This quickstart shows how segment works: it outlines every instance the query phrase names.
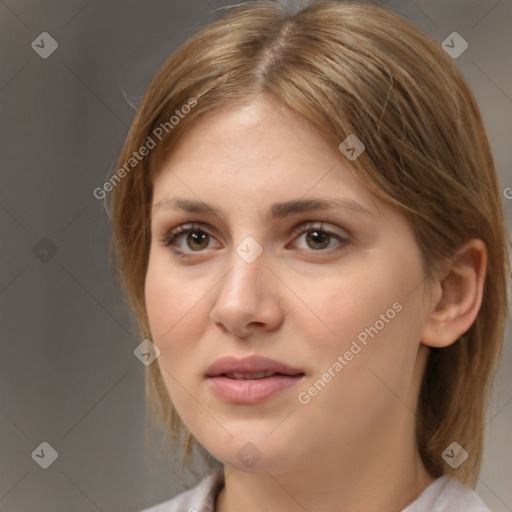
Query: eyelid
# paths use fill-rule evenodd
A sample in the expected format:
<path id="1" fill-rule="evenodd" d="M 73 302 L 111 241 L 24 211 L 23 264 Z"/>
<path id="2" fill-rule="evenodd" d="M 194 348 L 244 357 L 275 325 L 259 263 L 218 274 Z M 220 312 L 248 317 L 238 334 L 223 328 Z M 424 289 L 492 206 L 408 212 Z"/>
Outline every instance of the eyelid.
<path id="1" fill-rule="evenodd" d="M 308 231 L 316 229 L 326 233 L 341 240 L 345 240 L 349 238 L 347 231 L 343 236 L 343 234 L 337 233 L 334 230 L 324 226 L 325 223 L 322 221 L 307 221 L 304 223 L 302 223 L 295 228 L 294 229 L 291 234 L 293 236 L 302 234 Z"/>
<path id="2" fill-rule="evenodd" d="M 207 227 L 202 223 L 194 222 L 189 223 L 181 224 L 169 231 L 159 238 L 160 245 L 166 246 L 170 246 L 177 253 L 188 252 L 192 253 L 196 251 L 181 251 L 181 250 L 175 248 L 175 243 L 179 237 L 186 235 L 190 232 L 197 231 L 203 231 L 211 237 L 216 239 L 215 231 L 213 228 Z M 204 251 L 197 251 L 199 253 Z"/>
<path id="3" fill-rule="evenodd" d="M 216 236 L 211 232 L 216 232 L 206 224 L 199 222 L 191 222 L 189 223 L 181 224 L 159 238 L 160 245 L 167 246 L 178 256 L 182 257 L 186 257 L 195 253 L 199 255 L 203 254 L 205 250 L 197 251 L 185 251 L 176 248 L 175 242 L 182 236 L 186 236 L 189 232 L 198 231 L 202 231 L 216 240 Z M 349 242 L 351 235 L 345 230 L 345 234 L 337 233 L 332 229 L 324 226 L 324 221 L 306 221 L 301 223 L 291 231 L 290 237 L 293 237 L 292 242 L 296 240 L 297 237 L 315 229 L 323 232 L 336 239 L 342 245 Z M 330 254 L 339 249 L 335 247 L 330 249 L 323 250 L 301 249 L 311 255 L 320 256 Z"/>

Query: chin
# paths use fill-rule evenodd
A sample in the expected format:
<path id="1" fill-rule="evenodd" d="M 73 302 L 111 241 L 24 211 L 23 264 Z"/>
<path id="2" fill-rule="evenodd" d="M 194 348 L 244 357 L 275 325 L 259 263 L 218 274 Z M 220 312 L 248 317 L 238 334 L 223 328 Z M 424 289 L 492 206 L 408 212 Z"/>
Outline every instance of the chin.
<path id="1" fill-rule="evenodd" d="M 278 438 L 277 435 L 275 439 L 268 439 L 268 434 L 272 429 L 266 429 L 264 433 L 251 435 L 245 429 L 245 433 L 231 437 L 223 442 L 209 443 L 204 445 L 208 452 L 228 468 L 247 473 L 262 473 L 266 472 L 277 473 L 286 471 L 295 463 L 289 458 L 293 452 L 292 447 L 287 445 L 286 441 Z"/>

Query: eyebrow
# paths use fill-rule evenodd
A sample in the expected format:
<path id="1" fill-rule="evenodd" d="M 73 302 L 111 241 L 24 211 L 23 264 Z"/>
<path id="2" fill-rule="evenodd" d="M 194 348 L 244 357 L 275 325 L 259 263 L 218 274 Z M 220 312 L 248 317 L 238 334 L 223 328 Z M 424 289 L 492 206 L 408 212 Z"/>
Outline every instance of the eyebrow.
<path id="1" fill-rule="evenodd" d="M 340 208 L 354 213 L 371 216 L 371 212 L 358 203 L 350 199 L 344 198 L 310 198 L 308 199 L 301 199 L 279 202 L 272 204 L 269 210 L 269 216 L 273 219 L 278 219 L 286 217 L 290 215 L 308 211 L 333 209 Z M 205 214 L 213 214 L 223 219 L 222 211 L 201 201 L 193 200 L 184 198 L 163 199 L 151 207 L 153 213 L 159 209 L 163 208 L 168 209 L 180 209 L 190 213 Z"/>

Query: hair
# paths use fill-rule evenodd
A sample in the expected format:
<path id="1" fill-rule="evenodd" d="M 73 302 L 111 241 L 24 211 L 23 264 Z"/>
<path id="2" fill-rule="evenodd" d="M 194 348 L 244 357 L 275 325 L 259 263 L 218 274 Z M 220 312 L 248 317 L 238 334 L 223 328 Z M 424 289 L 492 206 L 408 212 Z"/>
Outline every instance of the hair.
<path id="1" fill-rule="evenodd" d="M 294 14 L 275 2 L 265 0 L 236 6 L 224 16 L 206 25 L 181 45 L 162 66 L 150 84 L 133 121 L 117 163 L 118 180 L 112 188 L 110 217 L 113 223 L 111 258 L 144 338 L 152 338 L 145 307 L 144 288 L 151 240 L 150 219 L 153 179 L 176 144 L 200 118 L 214 110 L 247 103 L 262 95 L 273 98 L 311 124 L 335 149 L 349 134 L 354 134 L 365 144 L 365 151 L 352 163 L 355 176 L 375 195 L 398 209 L 410 222 L 420 249 L 426 274 L 430 274 L 472 237 L 483 240 L 489 252 L 482 306 L 474 323 L 456 342 L 445 348 L 431 348 L 418 397 L 416 428 L 417 445 L 425 467 L 435 477 L 448 473 L 473 488 L 476 484 L 483 452 L 483 430 L 487 405 L 501 349 L 507 309 L 507 282 L 510 272 L 500 192 L 489 144 L 476 100 L 460 71 L 439 45 L 399 15 L 369 4 L 326 1 L 311 2 Z M 173 441 L 183 433 L 183 456 L 187 458 L 193 448 L 204 450 L 190 433 L 172 405 L 157 364 L 147 368 L 146 388 L 148 401 Z M 470 455 L 456 471 L 442 461 L 442 451 L 455 439 Z M 151 141 L 157 144 L 144 158 L 135 159 L 133 155 Z M 184 115 L 170 121 L 178 108 Z"/>

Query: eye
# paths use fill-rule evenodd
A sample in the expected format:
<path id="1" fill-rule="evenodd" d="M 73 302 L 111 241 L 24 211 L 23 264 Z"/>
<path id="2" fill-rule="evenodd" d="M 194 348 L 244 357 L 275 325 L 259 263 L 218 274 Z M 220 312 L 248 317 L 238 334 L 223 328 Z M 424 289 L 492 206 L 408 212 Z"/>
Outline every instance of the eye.
<path id="1" fill-rule="evenodd" d="M 332 248 L 326 250 L 333 240 L 337 242 L 334 251 L 339 250 L 340 246 L 344 246 L 348 241 L 347 237 L 335 233 L 330 230 L 324 228 L 322 223 L 308 223 L 305 225 L 303 224 L 294 230 L 293 235 L 299 235 L 295 240 L 299 240 L 303 237 L 307 246 L 304 250 L 311 254 L 314 253 L 333 253 Z"/>
<path id="2" fill-rule="evenodd" d="M 207 248 L 209 244 L 208 243 L 213 237 L 207 230 L 200 225 L 196 224 L 192 224 L 188 225 L 181 225 L 166 235 L 164 237 L 161 242 L 162 245 L 172 247 L 177 255 L 182 255 L 187 252 L 199 252 Z M 179 244 L 182 238 L 191 251 L 185 250 Z"/>
<path id="3" fill-rule="evenodd" d="M 200 224 L 189 224 L 179 226 L 169 233 L 164 236 L 161 240 L 161 245 L 170 247 L 178 257 L 188 257 L 192 253 L 200 253 L 209 247 L 211 241 L 215 239 L 211 233 Z M 304 236 L 307 247 L 299 248 L 316 257 L 320 253 L 329 254 L 342 248 L 348 243 L 347 237 L 333 232 L 324 228 L 322 223 L 307 223 L 299 225 L 293 232 L 294 240 L 297 240 Z M 338 244 L 333 248 L 328 248 L 332 243 L 334 239 Z M 290 243 L 286 247 L 290 247 Z"/>

